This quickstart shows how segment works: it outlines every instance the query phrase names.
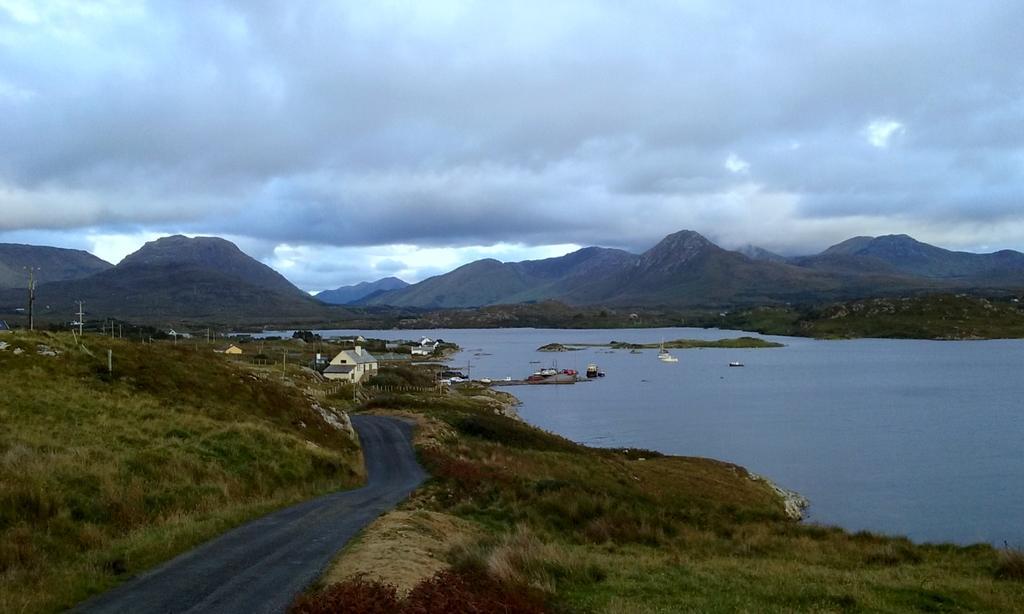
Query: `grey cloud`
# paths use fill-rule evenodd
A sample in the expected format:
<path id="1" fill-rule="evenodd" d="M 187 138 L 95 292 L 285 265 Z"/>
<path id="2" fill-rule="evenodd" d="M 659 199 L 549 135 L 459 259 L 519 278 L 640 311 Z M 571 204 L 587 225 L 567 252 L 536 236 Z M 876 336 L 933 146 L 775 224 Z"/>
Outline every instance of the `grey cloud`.
<path id="1" fill-rule="evenodd" d="M 730 241 L 764 243 L 797 251 L 818 246 L 810 231 L 793 233 L 792 226 L 831 224 L 825 234 L 868 232 L 863 219 L 888 219 L 890 232 L 946 225 L 948 237 L 963 223 L 995 224 L 1020 219 L 1024 180 L 1024 39 L 1018 35 L 1024 8 L 1019 2 L 861 3 L 644 3 L 539 2 L 394 5 L 249 2 L 149 2 L 139 11 L 113 10 L 104 15 L 52 16 L 38 24 L 22 24 L 0 9 L 0 83 L 30 96 L 0 96 L 0 230 L 126 227 L 232 235 L 265 260 L 277 245 L 365 246 L 398 243 L 425 245 L 485 245 L 498 242 L 599 244 L 640 249 L 684 225 Z M 864 141 L 863 127 L 879 117 L 901 122 L 906 130 L 885 150 Z M 750 163 L 748 171 L 733 174 L 723 166 L 730 153 Z"/>

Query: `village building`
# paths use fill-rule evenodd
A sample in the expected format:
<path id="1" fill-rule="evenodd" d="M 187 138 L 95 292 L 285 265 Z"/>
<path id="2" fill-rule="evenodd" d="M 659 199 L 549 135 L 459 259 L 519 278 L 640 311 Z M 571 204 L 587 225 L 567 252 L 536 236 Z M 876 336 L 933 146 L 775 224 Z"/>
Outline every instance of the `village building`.
<path id="1" fill-rule="evenodd" d="M 215 350 L 215 352 L 227 354 L 232 355 L 240 355 L 244 353 L 243 349 L 236 345 L 232 344 L 224 348 Z"/>
<path id="2" fill-rule="evenodd" d="M 427 337 L 422 337 L 420 340 L 418 345 L 414 345 L 411 350 L 411 354 L 414 356 L 429 356 L 433 354 L 439 345 L 439 342 L 432 340 Z"/>
<path id="3" fill-rule="evenodd" d="M 353 350 L 342 350 L 332 359 L 323 372 L 325 378 L 331 380 L 338 380 L 358 383 L 378 372 L 378 360 L 372 355 L 357 344 Z"/>

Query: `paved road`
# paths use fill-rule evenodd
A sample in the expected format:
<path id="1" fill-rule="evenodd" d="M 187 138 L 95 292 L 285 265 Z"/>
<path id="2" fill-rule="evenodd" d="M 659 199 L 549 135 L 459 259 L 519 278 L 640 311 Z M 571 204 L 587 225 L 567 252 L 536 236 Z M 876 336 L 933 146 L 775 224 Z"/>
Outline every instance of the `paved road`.
<path id="1" fill-rule="evenodd" d="M 412 426 L 396 419 L 374 416 L 353 416 L 352 421 L 360 437 L 369 477 L 367 485 L 357 490 L 335 493 L 276 512 L 239 527 L 108 592 L 83 603 L 75 611 L 93 613 L 124 613 L 203 612 L 232 613 L 283 612 L 296 596 L 320 575 L 335 553 L 365 526 L 408 496 L 427 476 L 416 460 L 411 444 Z"/>

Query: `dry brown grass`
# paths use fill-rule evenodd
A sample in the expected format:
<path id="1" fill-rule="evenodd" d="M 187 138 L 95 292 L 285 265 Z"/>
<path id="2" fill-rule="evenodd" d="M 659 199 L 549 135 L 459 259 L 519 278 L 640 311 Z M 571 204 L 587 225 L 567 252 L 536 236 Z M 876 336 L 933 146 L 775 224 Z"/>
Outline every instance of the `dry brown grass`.
<path id="1" fill-rule="evenodd" d="M 396 587 L 400 595 L 407 594 L 415 585 L 450 567 L 445 557 L 449 551 L 465 542 L 477 539 L 481 536 L 481 529 L 475 523 L 447 514 L 422 510 L 414 511 L 394 511 L 384 515 L 365 529 L 358 539 L 343 551 L 322 579 L 322 583 L 329 585 L 355 577 L 363 577 Z"/>

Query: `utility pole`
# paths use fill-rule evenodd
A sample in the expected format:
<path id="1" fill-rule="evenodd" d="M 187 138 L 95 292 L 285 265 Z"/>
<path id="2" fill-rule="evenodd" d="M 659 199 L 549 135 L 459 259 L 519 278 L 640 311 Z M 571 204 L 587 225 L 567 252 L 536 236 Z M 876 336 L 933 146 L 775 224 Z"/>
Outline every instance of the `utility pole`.
<path id="1" fill-rule="evenodd" d="M 282 374 L 283 379 L 287 378 L 286 377 L 286 369 L 287 355 L 287 351 L 283 352 Z"/>
<path id="2" fill-rule="evenodd" d="M 79 307 L 78 314 L 79 338 L 81 339 L 83 332 L 83 321 L 84 317 L 83 306 L 83 301 L 77 301 Z"/>
<path id="3" fill-rule="evenodd" d="M 36 285 L 35 275 L 34 274 L 37 269 L 36 267 L 27 267 L 29 280 L 28 283 L 28 305 L 29 327 L 29 331 L 34 330 L 34 309 Z"/>

